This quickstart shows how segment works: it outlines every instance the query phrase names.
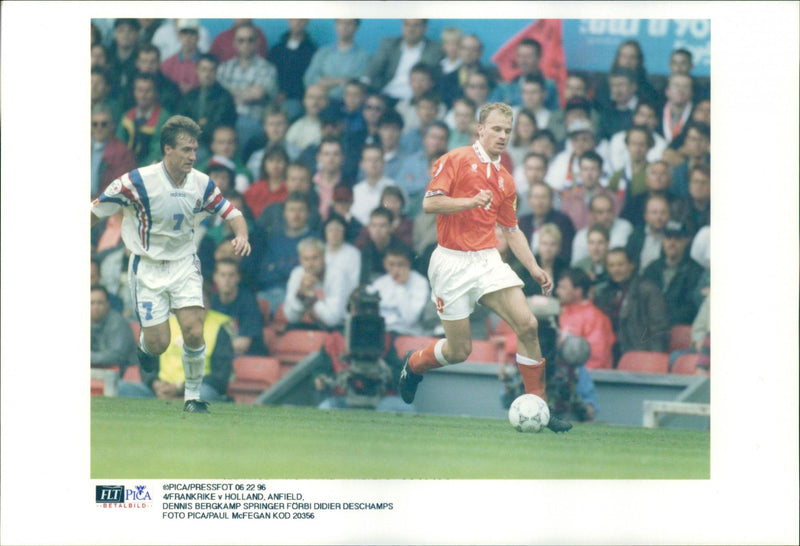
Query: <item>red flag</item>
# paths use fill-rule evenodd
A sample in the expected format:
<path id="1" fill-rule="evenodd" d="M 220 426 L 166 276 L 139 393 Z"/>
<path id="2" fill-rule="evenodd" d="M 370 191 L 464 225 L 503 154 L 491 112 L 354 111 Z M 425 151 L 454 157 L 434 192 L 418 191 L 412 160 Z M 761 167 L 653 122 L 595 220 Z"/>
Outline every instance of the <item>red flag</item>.
<path id="1" fill-rule="evenodd" d="M 519 76 L 520 72 L 516 65 L 516 46 L 522 39 L 531 38 L 536 40 L 542 45 L 542 57 L 540 63 L 540 68 L 545 77 L 554 81 L 557 85 L 562 106 L 567 76 L 562 34 L 562 19 L 542 19 L 530 24 L 515 35 L 499 48 L 491 58 L 496 65 L 501 76 L 506 81 L 511 81 Z"/>

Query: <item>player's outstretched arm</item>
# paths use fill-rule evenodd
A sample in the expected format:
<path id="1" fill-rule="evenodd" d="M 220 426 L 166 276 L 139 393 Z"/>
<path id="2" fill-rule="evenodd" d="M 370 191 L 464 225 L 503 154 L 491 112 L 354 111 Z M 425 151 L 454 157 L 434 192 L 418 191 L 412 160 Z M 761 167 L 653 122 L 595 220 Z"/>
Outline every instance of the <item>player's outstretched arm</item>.
<path id="1" fill-rule="evenodd" d="M 542 286 L 542 291 L 545 296 L 549 296 L 553 286 L 552 280 L 549 276 L 538 264 L 531 250 L 527 239 L 522 231 L 517 229 L 511 231 L 504 229 L 503 232 L 509 247 L 513 253 L 527 269 L 530 273 L 533 279 Z"/>
<path id="2" fill-rule="evenodd" d="M 461 198 L 452 197 L 442 194 L 426 196 L 423 201 L 423 212 L 431 214 L 452 214 L 479 207 L 484 207 L 490 204 L 492 199 L 492 192 L 489 190 L 481 190 L 470 198 L 465 197 Z"/>

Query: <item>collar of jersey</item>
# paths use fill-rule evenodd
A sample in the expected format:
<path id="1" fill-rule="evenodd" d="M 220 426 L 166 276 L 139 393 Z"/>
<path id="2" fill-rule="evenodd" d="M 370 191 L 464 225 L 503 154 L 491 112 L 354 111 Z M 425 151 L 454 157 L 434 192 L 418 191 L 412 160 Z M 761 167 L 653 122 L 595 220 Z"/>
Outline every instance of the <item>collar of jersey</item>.
<path id="1" fill-rule="evenodd" d="M 500 169 L 500 158 L 495 161 L 491 161 L 488 155 L 485 151 L 480 142 L 477 139 L 473 145 L 473 148 L 480 161 L 483 163 L 491 163 L 495 168 L 498 172 Z"/>

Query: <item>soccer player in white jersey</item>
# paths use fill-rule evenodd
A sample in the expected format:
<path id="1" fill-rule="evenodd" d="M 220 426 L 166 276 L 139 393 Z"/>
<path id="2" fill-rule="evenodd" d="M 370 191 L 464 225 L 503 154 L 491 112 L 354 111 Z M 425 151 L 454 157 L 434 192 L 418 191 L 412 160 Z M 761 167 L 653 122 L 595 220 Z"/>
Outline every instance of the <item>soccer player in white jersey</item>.
<path id="1" fill-rule="evenodd" d="M 131 255 L 128 274 L 132 298 L 142 327 L 139 342 L 139 360 L 143 371 L 152 372 L 157 369 L 160 354 L 166 350 L 170 342 L 169 313 L 174 310 L 184 341 L 182 358 L 185 377 L 184 412 L 208 413 L 207 402 L 200 400 L 200 391 L 206 359 L 203 332 L 205 313 L 200 266 L 194 242 L 195 217 L 201 213 L 217 214 L 229 223 L 236 236 L 231 242 L 237 255 L 249 255 L 251 251 L 246 223 L 242 213 L 224 198 L 212 180 L 205 174 L 193 168 L 201 129 L 193 120 L 184 116 L 172 116 L 163 126 L 161 136 L 162 162 L 132 170 L 113 181 L 91 205 L 91 225 L 123 209 L 122 238 Z"/>

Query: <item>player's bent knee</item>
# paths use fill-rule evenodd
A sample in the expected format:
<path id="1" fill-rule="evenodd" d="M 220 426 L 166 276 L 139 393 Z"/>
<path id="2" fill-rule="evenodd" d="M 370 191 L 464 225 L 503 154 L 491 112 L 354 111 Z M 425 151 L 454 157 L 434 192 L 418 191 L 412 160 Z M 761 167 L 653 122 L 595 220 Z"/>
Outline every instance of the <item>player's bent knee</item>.
<path id="1" fill-rule="evenodd" d="M 449 363 L 457 363 L 464 362 L 468 358 L 471 353 L 472 347 L 471 341 L 464 343 L 452 344 L 448 344 L 449 350 L 445 356 Z"/>
<path id="2" fill-rule="evenodd" d="M 519 338 L 532 340 L 538 338 L 538 322 L 536 318 L 531 314 L 529 319 L 519 324 L 516 333 Z"/>

